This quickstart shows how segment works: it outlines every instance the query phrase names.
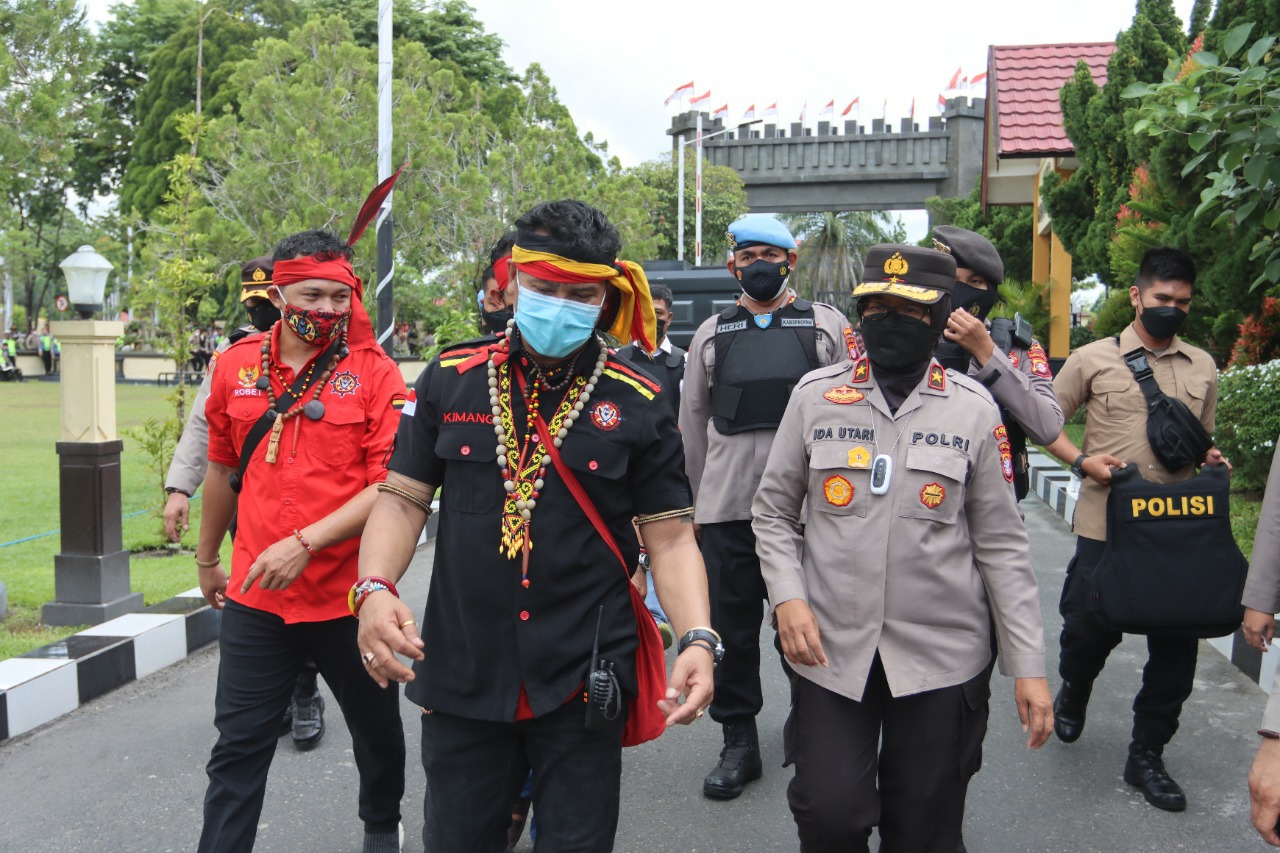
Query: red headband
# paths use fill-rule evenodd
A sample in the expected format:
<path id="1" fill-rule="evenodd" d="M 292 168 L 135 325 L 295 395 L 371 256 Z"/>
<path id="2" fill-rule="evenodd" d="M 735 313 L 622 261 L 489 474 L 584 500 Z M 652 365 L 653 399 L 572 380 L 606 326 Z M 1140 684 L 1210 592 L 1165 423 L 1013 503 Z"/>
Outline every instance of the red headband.
<path id="1" fill-rule="evenodd" d="M 510 255 L 501 257 L 493 263 L 494 277 L 497 283 L 499 291 L 505 290 L 509 285 L 509 272 L 508 265 L 510 261 Z"/>
<path id="2" fill-rule="evenodd" d="M 354 272 L 350 262 L 340 257 L 330 260 L 318 260 L 314 255 L 305 257 L 275 261 L 273 273 L 273 283 L 279 287 L 312 279 L 320 279 L 342 283 L 352 288 L 356 302 L 363 299 L 363 282 Z"/>

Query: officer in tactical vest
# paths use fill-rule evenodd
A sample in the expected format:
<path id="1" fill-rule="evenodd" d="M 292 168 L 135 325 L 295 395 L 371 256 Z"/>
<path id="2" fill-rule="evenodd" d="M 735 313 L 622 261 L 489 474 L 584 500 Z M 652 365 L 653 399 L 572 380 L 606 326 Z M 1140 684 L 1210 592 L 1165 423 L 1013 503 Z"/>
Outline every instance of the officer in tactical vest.
<path id="1" fill-rule="evenodd" d="M 997 286 L 1003 281 L 1003 263 L 993 244 L 981 234 L 951 226 L 936 226 L 932 234 L 934 247 L 953 256 L 957 265 L 953 309 L 935 355 L 944 366 L 974 378 L 987 388 L 999 405 L 1013 454 L 1014 484 L 1018 500 L 1025 497 L 1029 489 L 1027 439 L 1043 446 L 1057 439 L 1064 422 L 1062 410 L 1053 391 L 1052 378 L 1044 349 L 1032 336 L 1031 325 L 1020 317 L 986 319 L 998 298 Z"/>
<path id="2" fill-rule="evenodd" d="M 846 318 L 832 306 L 800 299 L 787 285 L 787 278 L 797 259 L 796 240 L 782 223 L 770 216 L 748 215 L 731 224 L 727 235 L 733 256 L 726 265 L 743 289 L 737 304 L 701 323 L 690 344 L 679 421 L 710 587 L 713 625 L 722 635 L 727 654 L 716 673 L 716 694 L 709 713 L 724 728 L 724 746 L 718 764 L 704 780 L 704 795 L 718 799 L 733 799 L 762 772 L 755 718 L 763 704 L 760 677 L 759 635 L 766 593 L 751 527 L 751 503 L 791 391 L 806 372 L 850 359 L 853 333 Z"/>
<path id="3" fill-rule="evenodd" d="M 657 326 L 657 349 L 650 353 L 634 343 L 620 348 L 617 354 L 636 364 L 656 378 L 666 392 L 666 398 L 674 407 L 678 416 L 681 390 L 685 371 L 686 351 L 672 344 L 666 333 L 672 319 L 673 295 L 669 287 L 659 284 L 652 284 L 651 289 Z"/>

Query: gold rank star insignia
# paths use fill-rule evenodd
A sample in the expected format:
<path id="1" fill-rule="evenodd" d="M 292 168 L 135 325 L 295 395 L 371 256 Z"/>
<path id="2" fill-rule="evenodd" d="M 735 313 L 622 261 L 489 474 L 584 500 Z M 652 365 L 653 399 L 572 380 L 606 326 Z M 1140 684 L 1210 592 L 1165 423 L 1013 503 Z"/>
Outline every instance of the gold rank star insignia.
<path id="1" fill-rule="evenodd" d="M 847 460 L 847 467 L 854 469 L 865 469 L 869 467 L 871 459 L 871 452 L 864 446 L 859 445 L 849 450 Z"/>
<path id="2" fill-rule="evenodd" d="M 930 369 L 929 373 L 928 388 L 940 391 L 945 389 L 945 373 L 942 367 L 935 364 Z"/>
<path id="3" fill-rule="evenodd" d="M 853 381 L 858 383 L 865 382 L 868 377 L 868 363 L 865 358 L 861 358 L 856 362 L 853 373 Z"/>

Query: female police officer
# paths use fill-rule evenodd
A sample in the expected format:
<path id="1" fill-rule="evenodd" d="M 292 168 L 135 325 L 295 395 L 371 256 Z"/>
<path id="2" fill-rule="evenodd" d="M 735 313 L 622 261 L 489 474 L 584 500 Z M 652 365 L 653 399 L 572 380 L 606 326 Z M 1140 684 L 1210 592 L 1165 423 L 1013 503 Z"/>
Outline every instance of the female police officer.
<path id="1" fill-rule="evenodd" d="M 793 684 L 792 710 L 784 733 L 786 761 L 797 768 L 788 793 L 803 852 L 865 850 L 871 827 L 878 824 L 883 851 L 955 851 L 967 787 L 986 728 L 991 625 L 993 615 L 1003 673 L 1015 676 L 1015 699 L 1031 749 L 1044 744 L 1053 726 L 1045 671 L 1043 629 L 1027 534 L 1015 508 L 1010 446 L 995 403 L 977 382 L 943 368 L 930 357 L 948 315 L 956 262 L 946 254 L 909 246 L 879 245 L 868 251 L 863 281 L 855 290 L 867 357 L 807 373 L 790 399 L 753 505 L 757 547 Z"/>

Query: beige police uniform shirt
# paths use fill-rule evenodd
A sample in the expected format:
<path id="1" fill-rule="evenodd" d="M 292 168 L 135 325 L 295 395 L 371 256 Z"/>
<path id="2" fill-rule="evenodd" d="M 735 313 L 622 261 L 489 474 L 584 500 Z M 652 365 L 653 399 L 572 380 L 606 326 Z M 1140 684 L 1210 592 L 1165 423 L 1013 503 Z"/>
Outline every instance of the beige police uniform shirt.
<path id="1" fill-rule="evenodd" d="M 1087 411 L 1082 451 L 1085 455 L 1111 454 L 1129 463 L 1136 463 L 1144 479 L 1156 483 L 1178 482 L 1194 475 L 1194 465 L 1179 471 L 1168 471 L 1157 459 L 1148 441 L 1146 427 L 1147 400 L 1122 356 L 1143 345 L 1133 323 L 1120 334 L 1118 347 L 1114 337 L 1092 342 L 1071 353 L 1052 385 L 1065 416 L 1069 418 L 1083 405 Z M 1175 336 L 1163 353 L 1145 352 L 1162 392 L 1185 403 L 1209 433 L 1213 433 L 1217 394 L 1217 369 L 1211 355 Z M 1080 536 L 1101 541 L 1106 539 L 1106 503 L 1109 489 L 1087 477 L 1082 483 L 1073 521 L 1073 531 Z"/>
<path id="2" fill-rule="evenodd" d="M 1251 557 L 1249 571 L 1242 601 L 1245 606 L 1261 612 L 1274 614 L 1280 610 L 1280 438 L 1278 438 L 1265 492 Z M 1264 714 L 1261 728 L 1280 733 L 1280 660 L 1277 660 L 1277 680 Z M 1274 649 L 1270 654 L 1280 659 L 1280 651 Z"/>
<path id="3" fill-rule="evenodd" d="M 1053 390 L 1053 379 L 1045 352 L 1039 342 L 1033 341 L 1031 347 L 1025 348 L 1016 342 L 1007 354 L 996 347 L 987 363 L 980 367 L 971 358 L 969 375 L 981 383 L 1018 423 L 1032 443 L 1046 445 L 1057 439 L 1064 423 L 1063 411 Z"/>
<path id="4" fill-rule="evenodd" d="M 794 599 L 806 600 L 817 620 L 829 667 L 793 667 L 799 675 L 850 699 L 861 700 L 875 654 L 879 651 L 892 695 L 901 696 L 957 685 L 977 676 L 990 661 L 990 621 L 995 618 L 1001 672 L 1014 677 L 1044 677 L 1045 651 L 1038 588 L 1032 569 L 1028 537 L 1015 501 L 1009 443 L 995 403 L 977 382 L 934 364 L 892 417 L 865 359 L 809 372 L 793 393 L 753 502 L 757 549 L 772 606 Z M 888 493 L 871 494 L 871 465 L 878 453 L 894 458 Z"/>
<path id="5" fill-rule="evenodd" d="M 695 521 L 700 524 L 752 519 L 751 502 L 774 440 L 775 430 L 759 429 L 728 435 L 721 434 L 713 425 L 711 389 L 715 370 L 715 327 L 719 317 L 718 313 L 706 319 L 699 327 L 690 343 L 680 404 L 679 425 L 684 445 L 686 471 L 695 500 Z M 817 358 L 823 366 L 848 360 L 853 354 L 853 332 L 848 320 L 835 307 L 814 301 Z"/>
<path id="6" fill-rule="evenodd" d="M 208 465 L 208 426 L 205 414 L 205 405 L 210 392 L 213 363 L 211 363 L 192 403 L 189 416 L 181 437 L 176 447 L 165 480 L 165 489 L 176 488 L 192 496 L 204 481 Z M 224 340 L 215 351 L 218 355 L 230 346 L 230 340 Z"/>

